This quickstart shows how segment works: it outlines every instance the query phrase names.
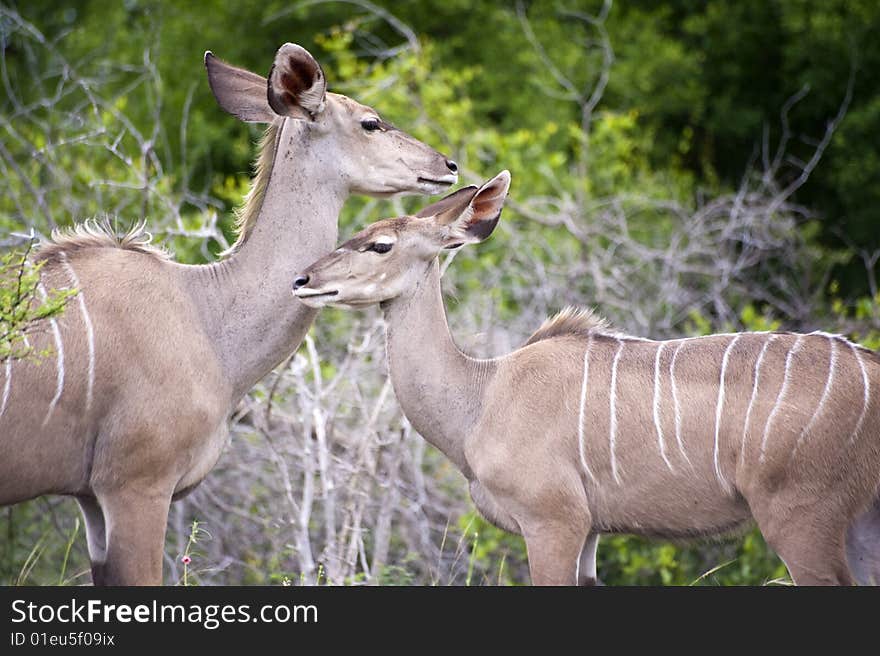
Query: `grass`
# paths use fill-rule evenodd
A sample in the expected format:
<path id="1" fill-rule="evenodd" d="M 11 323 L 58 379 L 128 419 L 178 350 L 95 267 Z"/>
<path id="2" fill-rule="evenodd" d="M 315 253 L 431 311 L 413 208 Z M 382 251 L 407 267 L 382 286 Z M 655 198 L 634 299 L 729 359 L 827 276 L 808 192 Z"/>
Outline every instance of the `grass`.
<path id="1" fill-rule="evenodd" d="M 80 520 L 77 516 L 75 520 L 74 528 L 71 533 L 66 545 L 63 562 L 57 585 L 64 585 L 70 554 L 75 540 L 79 532 L 80 526 Z"/>

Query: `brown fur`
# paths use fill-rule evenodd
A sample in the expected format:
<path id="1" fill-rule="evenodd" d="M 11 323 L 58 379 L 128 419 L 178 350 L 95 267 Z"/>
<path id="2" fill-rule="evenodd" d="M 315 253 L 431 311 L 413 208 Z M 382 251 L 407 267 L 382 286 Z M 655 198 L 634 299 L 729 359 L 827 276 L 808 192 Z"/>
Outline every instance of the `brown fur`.
<path id="1" fill-rule="evenodd" d="M 517 520 L 529 543 L 529 526 L 542 527 L 531 539 L 530 554 L 546 549 L 559 558 L 568 533 L 572 535 L 565 563 L 575 563 L 578 546 L 591 532 L 628 533 L 662 537 L 709 536 L 754 520 L 799 584 L 851 583 L 850 568 L 861 561 L 859 582 L 875 582 L 880 568 L 877 491 L 880 474 L 880 368 L 873 359 L 862 358 L 873 390 L 863 428 L 851 444 L 864 397 L 859 366 L 846 340 L 820 335 L 779 334 L 767 350 L 760 373 L 759 390 L 747 426 L 744 421 L 752 395 L 756 362 L 769 334 L 743 334 L 730 351 L 719 427 L 719 479 L 713 456 L 722 358 L 734 334 L 671 342 L 655 342 L 589 333 L 542 340 L 500 359 L 477 424 L 466 439 L 467 462 L 488 497 Z M 578 413 L 584 351 L 592 338 L 584 421 L 584 456 L 593 473 L 589 477 L 578 459 Z M 617 369 L 615 454 L 620 482 L 614 480 L 611 464 L 609 408 L 613 358 L 623 343 Z M 794 448 L 819 405 L 829 369 L 830 339 L 838 346 L 834 382 L 825 405 L 798 450 Z M 571 570 L 554 560 L 531 564 L 539 581 L 572 582 Z M 663 462 L 653 414 L 655 356 L 661 346 L 659 420 L 671 469 Z M 675 374 L 684 449 L 676 445 L 670 367 L 675 347 L 683 343 L 676 360 Z M 789 353 L 799 338 L 802 347 L 790 361 L 789 383 L 783 397 L 783 373 Z M 588 511 L 581 528 L 573 533 L 578 499 Z"/>

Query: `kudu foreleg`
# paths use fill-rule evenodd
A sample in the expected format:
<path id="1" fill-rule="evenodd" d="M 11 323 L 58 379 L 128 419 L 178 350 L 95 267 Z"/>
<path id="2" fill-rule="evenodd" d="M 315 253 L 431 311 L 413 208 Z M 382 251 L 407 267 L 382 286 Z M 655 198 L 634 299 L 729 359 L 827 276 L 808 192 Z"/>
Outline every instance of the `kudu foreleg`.
<path id="1" fill-rule="evenodd" d="M 122 586 L 135 585 L 161 585 L 163 556 L 166 526 L 171 497 L 170 493 L 142 490 L 131 488 L 98 495 L 98 502 L 103 510 L 106 532 L 106 554 L 103 564 L 98 568 L 96 585 Z"/>
<path id="2" fill-rule="evenodd" d="M 521 522 L 526 542 L 532 585 L 578 585 L 582 579 L 579 571 L 582 554 L 590 533 L 590 525 L 589 518 L 581 517 L 564 521 L 543 520 L 535 523 Z"/>
<path id="3" fill-rule="evenodd" d="M 801 516 L 784 522 L 762 521 L 758 518 L 758 524 L 767 542 L 784 562 L 794 583 L 799 586 L 820 586 L 853 585 L 853 578 L 846 559 L 845 538 L 846 527 L 843 521 L 828 523 L 828 517 L 835 517 L 831 512 L 818 517 Z"/>
<path id="4" fill-rule="evenodd" d="M 103 571 L 107 550 L 105 523 L 103 512 L 96 498 L 89 496 L 77 496 L 76 499 L 82 513 L 85 522 L 87 542 L 91 566 L 93 585 L 103 585 L 104 576 Z"/>

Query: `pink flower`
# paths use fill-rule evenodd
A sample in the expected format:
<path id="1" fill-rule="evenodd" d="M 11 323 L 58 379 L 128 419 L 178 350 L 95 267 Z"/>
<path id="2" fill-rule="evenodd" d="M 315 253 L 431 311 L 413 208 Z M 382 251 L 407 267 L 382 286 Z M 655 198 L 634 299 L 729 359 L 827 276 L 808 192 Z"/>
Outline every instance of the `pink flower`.
<path id="1" fill-rule="evenodd" d="M 191 557 L 189 555 L 185 555 L 181 558 L 181 562 L 185 565 L 189 565 L 192 561 Z"/>

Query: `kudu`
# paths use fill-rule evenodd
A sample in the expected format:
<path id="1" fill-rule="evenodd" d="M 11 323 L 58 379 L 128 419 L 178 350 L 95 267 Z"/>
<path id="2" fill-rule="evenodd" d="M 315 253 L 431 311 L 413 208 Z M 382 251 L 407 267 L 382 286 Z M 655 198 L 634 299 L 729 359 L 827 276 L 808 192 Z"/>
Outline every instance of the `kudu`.
<path id="1" fill-rule="evenodd" d="M 754 520 L 798 584 L 873 583 L 880 577 L 880 356 L 840 337 L 822 333 L 742 333 L 657 341 L 617 334 L 589 311 L 566 310 L 546 322 L 521 348 L 501 358 L 479 360 L 463 355 L 450 336 L 441 293 L 438 253 L 489 237 L 498 220 L 511 178 L 505 171 L 481 187 L 464 188 L 414 215 L 376 222 L 303 271 L 294 281 L 294 295 L 311 306 L 361 307 L 380 303 L 387 325 L 387 349 L 391 379 L 403 412 L 421 435 L 450 458 L 468 479 L 472 498 L 483 515 L 497 526 L 524 536 L 534 584 L 595 584 L 598 535 L 628 533 L 672 539 L 708 537 L 726 533 Z"/>
<path id="2" fill-rule="evenodd" d="M 161 584 L 165 528 L 170 502 L 198 484 L 214 466 L 227 440 L 227 415 L 245 392 L 297 348 L 317 313 L 313 308 L 287 302 L 292 275 L 336 244 L 338 214 L 350 193 L 384 196 L 403 193 L 436 194 L 457 182 L 456 163 L 380 119 L 376 111 L 347 97 L 325 92 L 325 76 L 315 59 L 302 47 L 287 43 L 278 50 L 268 78 L 225 64 L 208 52 L 205 59 L 210 86 L 221 108 L 243 120 L 268 124 L 251 190 L 240 215 L 238 240 L 224 259 L 211 265 L 187 266 L 170 261 L 138 230 L 120 239 L 91 223 L 53 237 L 35 256 L 44 263 L 41 288 L 77 288 L 63 316 L 30 339 L 36 349 L 52 348 L 53 355 L 38 365 L 25 359 L 0 366 L 3 381 L 0 417 L 0 504 L 11 504 L 46 494 L 75 495 L 85 517 L 94 582 L 101 584 Z"/>

